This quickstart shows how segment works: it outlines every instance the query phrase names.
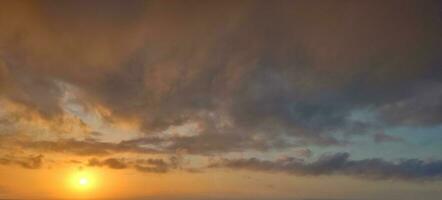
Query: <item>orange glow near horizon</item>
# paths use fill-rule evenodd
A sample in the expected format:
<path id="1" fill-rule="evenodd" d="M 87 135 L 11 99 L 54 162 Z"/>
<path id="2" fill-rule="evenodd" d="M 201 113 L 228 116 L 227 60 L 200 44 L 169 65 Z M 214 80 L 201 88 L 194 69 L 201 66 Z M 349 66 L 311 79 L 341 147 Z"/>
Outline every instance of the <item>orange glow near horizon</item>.
<path id="1" fill-rule="evenodd" d="M 72 194 L 78 195 L 78 197 L 90 198 L 91 197 L 95 195 L 96 191 L 99 186 L 99 178 L 98 174 L 92 171 L 88 170 L 78 170 L 71 174 L 68 178 L 67 185 Z"/>

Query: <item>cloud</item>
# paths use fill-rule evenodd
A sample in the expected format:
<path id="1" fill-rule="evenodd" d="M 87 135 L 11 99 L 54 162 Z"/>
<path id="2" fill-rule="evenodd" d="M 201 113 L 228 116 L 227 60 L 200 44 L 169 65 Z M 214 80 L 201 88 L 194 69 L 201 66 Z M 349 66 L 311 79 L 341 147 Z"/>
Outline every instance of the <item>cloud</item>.
<path id="1" fill-rule="evenodd" d="M 114 153 L 134 153 L 147 154 L 158 153 L 157 150 L 146 147 L 141 147 L 134 145 L 127 145 L 124 143 L 112 143 L 102 142 L 91 140 L 85 140 L 65 139 L 67 140 L 47 141 L 27 141 L 16 143 L 23 148 L 41 152 L 60 153 L 68 153 L 83 156 L 103 156 L 108 155 Z"/>
<path id="2" fill-rule="evenodd" d="M 87 166 L 92 167 L 108 167 L 112 169 L 124 169 L 131 168 L 135 169 L 140 172 L 149 173 L 166 173 L 172 170 L 178 169 L 181 164 L 178 157 L 172 156 L 167 160 L 159 158 L 137 159 L 111 158 L 109 158 L 102 160 L 95 158 L 90 159 Z"/>
<path id="3" fill-rule="evenodd" d="M 29 169 L 37 169 L 41 168 L 43 164 L 43 160 L 44 156 L 40 154 L 41 155 L 23 157 L 11 156 L 4 156 L 0 158 L 0 164 L 5 165 L 18 165 L 24 168 Z"/>
<path id="4" fill-rule="evenodd" d="M 374 142 L 378 143 L 389 142 L 404 142 L 404 140 L 402 138 L 394 136 L 388 135 L 382 132 L 380 133 L 376 133 L 373 137 Z"/>
<path id="5" fill-rule="evenodd" d="M 136 163 L 135 168 L 139 171 L 143 172 L 156 173 L 164 173 L 169 171 L 171 167 L 172 169 L 177 167 L 173 164 L 171 165 L 167 163 L 162 159 L 149 159 L 145 160 L 137 160 Z"/>
<path id="6" fill-rule="evenodd" d="M 127 164 L 122 159 L 110 158 L 106 159 L 102 161 L 101 161 L 96 158 L 92 158 L 94 159 L 90 159 L 88 163 L 88 166 L 93 166 L 91 167 L 97 166 L 101 167 L 102 166 L 106 166 L 113 169 L 123 169 L 127 168 Z"/>
<path id="7" fill-rule="evenodd" d="M 378 180 L 385 179 L 418 180 L 440 180 L 442 177 L 442 161 L 439 160 L 426 162 L 418 159 L 406 159 L 395 162 L 386 161 L 378 158 L 357 160 L 349 160 L 350 154 L 346 153 L 335 153 L 337 154 L 323 155 L 318 160 L 311 162 L 305 162 L 295 158 L 289 157 L 272 161 L 262 160 L 256 158 L 242 159 L 223 159 L 219 161 L 214 161 L 209 167 L 214 168 L 225 167 L 223 168 L 240 169 L 270 172 L 282 172 L 297 175 L 311 175 L 315 176 L 322 175 L 345 175 Z"/>
<path id="8" fill-rule="evenodd" d="M 294 153 L 296 156 L 297 157 L 305 158 L 309 158 L 313 156 L 313 152 L 310 149 L 306 148 L 298 148 L 300 149 L 296 149 Z"/>
<path id="9" fill-rule="evenodd" d="M 129 141 L 125 144 L 153 144 L 165 153 L 183 149 L 193 154 L 208 154 L 256 150 L 261 151 L 276 150 L 303 145 L 333 146 L 346 145 L 353 134 L 364 134 L 395 126 L 432 126 L 441 124 L 440 109 L 441 59 L 439 53 L 442 49 L 439 3 L 410 1 L 404 2 L 345 2 L 341 4 L 323 2 L 287 1 L 277 3 L 260 1 L 210 2 L 153 1 L 111 2 L 11 2 L 3 3 L 0 10 L 0 93 L 2 98 L 24 107 L 27 112 L 7 111 L 19 114 L 18 119 L 34 119 L 31 115 L 55 125 L 66 115 L 63 98 L 68 86 L 75 89 L 72 93 L 87 112 L 97 113 L 108 123 L 114 124 L 128 122 L 137 124 L 143 135 L 139 141 Z M 156 152 L 152 149 L 116 144 L 61 139 L 57 142 L 33 142 L 29 148 L 87 155 L 105 155 L 119 151 Z M 196 123 L 199 127 L 191 137 L 156 137 L 170 128 L 187 124 Z M 369 108 L 378 115 L 376 122 L 355 121 L 350 118 L 352 112 Z M 57 131 L 52 131 L 52 136 L 58 139 Z M 412 87 L 422 87 L 411 92 Z"/>
<path id="10" fill-rule="evenodd" d="M 441 124 L 442 119 L 442 115 L 440 111 L 442 108 L 442 82 L 430 82 L 423 85 L 422 84 L 414 86 L 411 91 L 412 95 L 409 97 L 393 103 L 387 104 L 380 108 L 383 117 L 387 122 L 409 126 L 433 126 Z"/>

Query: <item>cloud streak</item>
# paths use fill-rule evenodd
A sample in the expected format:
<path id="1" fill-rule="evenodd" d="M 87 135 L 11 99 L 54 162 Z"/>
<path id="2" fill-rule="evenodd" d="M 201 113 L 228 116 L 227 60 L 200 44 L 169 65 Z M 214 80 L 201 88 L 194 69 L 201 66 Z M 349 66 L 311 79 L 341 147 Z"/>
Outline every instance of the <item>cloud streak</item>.
<path id="1" fill-rule="evenodd" d="M 150 148 L 144 147 L 139 147 L 135 145 L 126 145 L 123 143 L 112 143 L 102 142 L 91 140 L 83 140 L 67 139 L 69 140 L 47 141 L 29 141 L 19 142 L 18 144 L 23 148 L 41 152 L 57 153 L 68 153 L 76 155 L 85 156 L 103 156 L 108 155 L 114 153 L 131 153 L 149 154 L 158 153 L 158 151 Z"/>
<path id="2" fill-rule="evenodd" d="M 346 153 L 335 153 L 337 154 L 324 155 L 317 160 L 312 162 L 307 162 L 291 157 L 287 157 L 273 161 L 263 160 L 255 158 L 243 159 L 224 159 L 216 161 L 209 165 L 210 168 L 226 168 L 270 172 L 282 172 L 290 174 L 315 176 L 322 175 L 340 175 L 353 176 L 363 178 L 381 180 L 389 179 L 408 180 L 441 180 L 442 176 L 442 161 L 439 160 L 426 162 L 418 159 L 406 159 L 395 162 L 387 161 L 378 158 L 357 160 L 349 160 L 350 154 Z"/>
<path id="3" fill-rule="evenodd" d="M 373 137 L 374 142 L 378 143 L 391 142 L 404 142 L 404 140 L 402 138 L 395 136 L 388 135 L 382 132 L 380 133 L 376 133 Z"/>
<path id="4" fill-rule="evenodd" d="M 147 173 L 166 173 L 172 170 L 179 168 L 181 163 L 179 157 L 173 156 L 166 160 L 160 158 L 138 159 L 132 160 L 121 158 L 109 158 L 101 160 L 94 158 L 90 159 L 87 166 L 92 167 L 107 167 L 113 169 L 124 169 L 131 168 L 135 169 L 140 172 Z"/>
<path id="5" fill-rule="evenodd" d="M 0 157 L 0 164 L 3 165 L 17 165 L 27 169 L 37 169 L 41 168 L 43 164 L 43 160 L 44 156 L 40 154 L 41 155 L 23 157 L 11 156 L 6 156 Z"/>

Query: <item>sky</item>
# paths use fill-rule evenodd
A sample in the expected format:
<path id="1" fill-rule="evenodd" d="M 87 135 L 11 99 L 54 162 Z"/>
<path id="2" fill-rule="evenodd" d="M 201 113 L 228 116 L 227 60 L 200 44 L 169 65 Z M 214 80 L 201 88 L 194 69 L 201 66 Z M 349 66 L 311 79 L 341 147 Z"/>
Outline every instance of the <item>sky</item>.
<path id="1" fill-rule="evenodd" d="M 218 1 L 60 0 L 19 1 L 0 1 L 0 199 L 91 199 L 202 200 L 438 200 L 442 195 L 442 3 L 435 0 L 307 1 Z"/>

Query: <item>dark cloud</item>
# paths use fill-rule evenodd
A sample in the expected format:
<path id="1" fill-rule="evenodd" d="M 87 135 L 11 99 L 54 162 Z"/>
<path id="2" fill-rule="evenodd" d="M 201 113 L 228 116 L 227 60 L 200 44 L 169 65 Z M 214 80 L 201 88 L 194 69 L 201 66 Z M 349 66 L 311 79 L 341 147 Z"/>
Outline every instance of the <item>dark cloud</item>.
<path id="1" fill-rule="evenodd" d="M 128 167 L 124 160 L 124 159 L 109 158 L 102 161 L 101 161 L 96 158 L 93 158 L 89 160 L 88 165 L 89 166 L 93 167 L 97 166 L 99 167 L 106 166 L 113 169 L 124 169 Z"/>
<path id="2" fill-rule="evenodd" d="M 376 133 L 373 137 L 374 142 L 378 143 L 389 142 L 404 142 L 404 140 L 402 138 L 395 136 L 388 135 L 382 132 L 380 133 Z"/>
<path id="3" fill-rule="evenodd" d="M 75 160 L 69 160 L 65 162 L 75 164 L 81 164 L 82 162 L 83 161 Z"/>
<path id="4" fill-rule="evenodd" d="M 75 2 L 59 1 L 9 1 L 0 7 L 0 97 L 21 105 L 48 120 L 57 119 L 66 114 L 62 101 L 68 86 L 76 89 L 74 95 L 86 111 L 98 114 L 110 123 L 131 122 L 137 124 L 148 139 L 111 144 L 84 141 L 34 142 L 29 148 L 88 155 L 104 155 L 118 151 L 156 152 L 139 146 L 123 146 L 130 143 L 157 144 L 164 153 L 184 149 L 195 154 L 202 154 L 237 151 L 281 149 L 301 145 L 346 145 L 348 138 L 342 139 L 339 134 L 349 136 L 394 126 L 434 126 L 442 123 L 440 98 L 442 79 L 440 51 L 442 53 L 440 2 L 428 1 L 375 1 L 365 2 L 349 1 L 340 3 L 299 1 L 235 1 L 230 2 L 134 1 L 129 3 L 120 1 Z M 195 122 L 200 128 L 192 137 L 160 137 L 152 136 L 173 127 Z M 378 114 L 377 122 L 356 121 L 350 118 L 353 111 L 367 108 Z"/>
<path id="5" fill-rule="evenodd" d="M 176 168 L 176 166 L 172 164 L 171 166 L 162 159 L 148 159 L 146 160 L 137 160 L 136 163 L 135 167 L 138 171 L 145 172 L 164 173 L 169 171 L 171 167 L 172 168 Z"/>
<path id="6" fill-rule="evenodd" d="M 42 167 L 43 163 L 43 158 L 44 156 L 40 154 L 41 155 L 31 156 L 4 156 L 0 158 L 0 164 L 5 165 L 18 165 L 24 168 L 29 169 L 38 169 Z"/>
<path id="7" fill-rule="evenodd" d="M 429 126 L 440 125 L 442 121 L 442 82 L 431 82 L 427 83 L 414 86 L 411 90 L 412 95 L 409 97 L 393 103 L 384 105 L 380 110 L 384 119 L 388 122 L 395 124 L 399 124 L 403 125 L 420 127 L 421 126 Z"/>
<path id="8" fill-rule="evenodd" d="M 373 179 L 392 179 L 415 180 L 439 180 L 442 176 L 442 161 L 424 161 L 417 159 L 406 159 L 395 162 L 386 161 L 378 158 L 358 160 L 353 160 L 349 159 L 350 155 L 347 153 L 338 153 L 336 154 L 324 155 L 314 162 L 305 162 L 299 159 L 288 157 L 272 161 L 262 160 L 256 158 L 242 159 L 223 159 L 212 163 L 209 167 L 215 168 L 222 167 L 236 169 L 241 169 L 272 172 L 283 172 L 298 175 L 345 175 Z"/>
<path id="9" fill-rule="evenodd" d="M 294 144 L 281 140 L 273 140 L 269 142 L 267 138 L 255 138 L 248 136 L 241 137 L 236 134 L 208 133 L 207 134 L 185 137 L 180 136 L 166 137 L 146 137 L 129 140 L 125 140 L 120 142 L 102 142 L 94 140 L 61 139 L 52 141 L 42 140 L 35 141 L 26 139 L 22 140 L 15 140 L 10 137 L 1 137 L 4 141 L 5 145 L 12 146 L 24 150 L 29 150 L 34 152 L 49 153 L 62 153 L 83 156 L 107 156 L 120 153 L 151 154 L 174 154 L 182 152 L 197 155 L 211 155 L 228 152 L 240 152 L 246 149 L 261 151 L 283 149 Z M 308 150 L 300 150 L 297 154 L 308 157 L 312 153 Z"/>
<path id="10" fill-rule="evenodd" d="M 191 154 L 199 154 L 208 155 L 217 153 L 232 152 L 240 152 L 246 149 L 262 151 L 273 149 L 282 149 L 294 145 L 287 141 L 284 141 L 283 138 L 274 138 L 270 139 L 268 135 L 262 135 L 262 137 L 256 137 L 241 132 L 236 132 L 236 131 L 224 133 L 217 130 L 205 130 L 208 132 L 203 132 L 202 134 L 193 136 L 176 136 L 163 138 L 159 137 L 148 137 L 124 141 L 121 142 L 120 145 L 132 147 L 139 146 L 154 146 L 157 151 L 160 152 L 172 153 L 180 151 L 184 151 Z"/>
<path id="11" fill-rule="evenodd" d="M 18 142 L 17 145 L 24 149 L 28 149 L 41 152 L 60 153 L 68 153 L 83 156 L 103 156 L 108 155 L 114 153 L 126 153 L 130 152 L 134 153 L 147 154 L 157 153 L 159 151 L 145 147 L 141 147 L 136 145 L 128 145 L 124 143 L 112 143 L 102 142 L 91 140 L 84 140 L 66 139 L 68 140 L 46 141 L 28 141 Z"/>
<path id="12" fill-rule="evenodd" d="M 132 168 L 138 171 L 148 173 L 166 173 L 172 170 L 179 169 L 181 162 L 180 164 L 179 158 L 175 156 L 172 156 L 167 160 L 159 158 L 139 159 L 135 159 L 113 158 L 109 158 L 102 160 L 95 158 L 90 159 L 87 166 L 94 167 L 108 167 L 112 169 L 121 169 Z"/>
<path id="13" fill-rule="evenodd" d="M 310 149 L 306 148 L 299 148 L 301 149 L 296 149 L 294 153 L 295 153 L 296 157 L 307 158 L 309 158 L 313 156 L 313 152 Z"/>

